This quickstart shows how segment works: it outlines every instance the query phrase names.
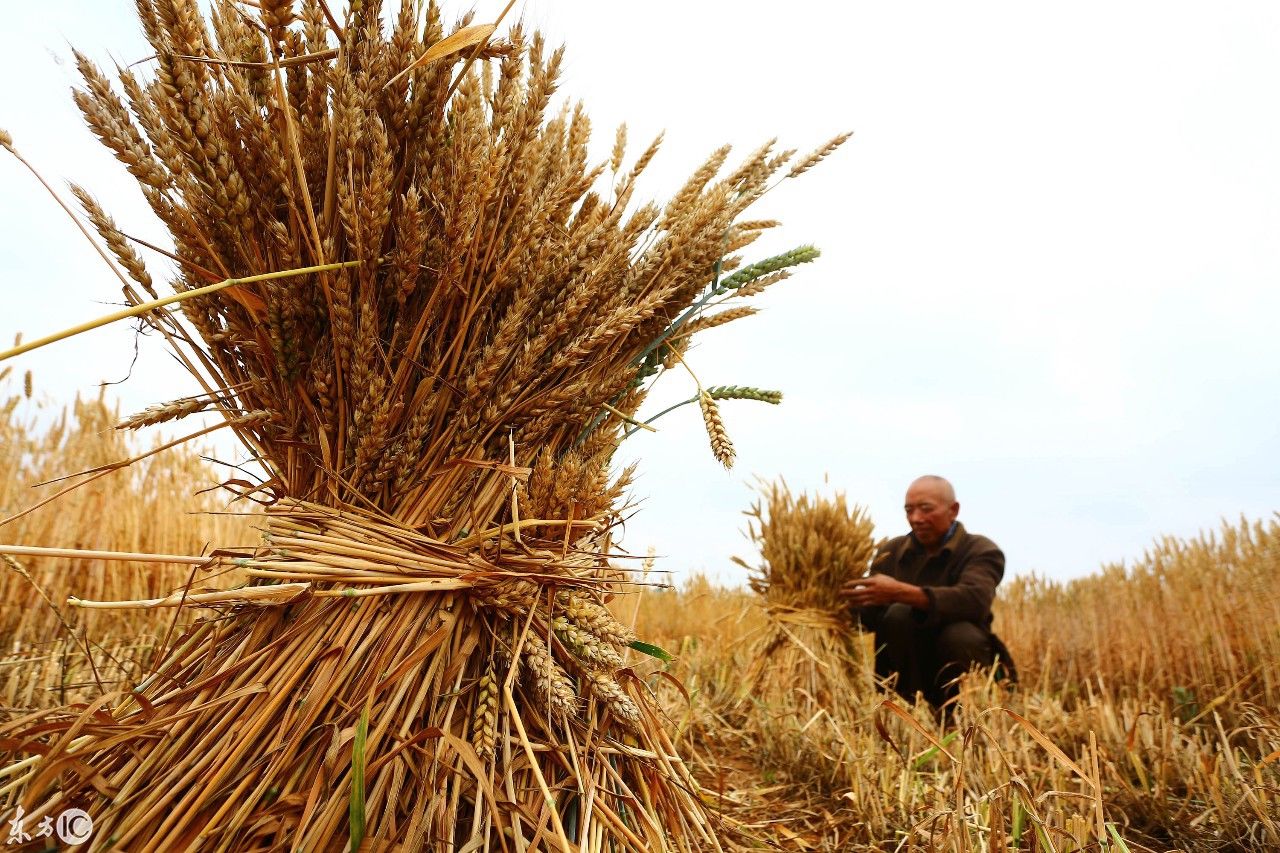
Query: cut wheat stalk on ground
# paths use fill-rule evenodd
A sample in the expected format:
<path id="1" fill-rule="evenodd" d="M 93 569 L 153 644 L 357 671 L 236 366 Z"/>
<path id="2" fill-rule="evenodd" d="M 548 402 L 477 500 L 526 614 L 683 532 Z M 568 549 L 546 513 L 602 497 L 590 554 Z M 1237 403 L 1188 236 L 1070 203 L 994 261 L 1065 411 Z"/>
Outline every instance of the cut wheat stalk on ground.
<path id="1" fill-rule="evenodd" d="M 172 597 L 119 604 L 202 606 L 212 614 L 175 639 L 146 680 L 81 707 L 34 712 L 0 727 L 0 745 L 26 773 L 20 803 L 32 823 L 74 802 L 94 815 L 96 844 L 124 849 L 384 849 L 718 849 L 722 831 L 669 738 L 665 721 L 622 654 L 638 640 L 603 604 L 633 586 L 611 543 L 629 473 L 611 474 L 612 456 L 656 376 L 686 359 L 691 332 L 748 315 L 736 306 L 817 255 L 808 247 L 748 265 L 738 255 L 773 224 L 742 216 L 776 180 L 800 175 L 832 151 L 844 136 L 797 160 L 767 144 L 728 170 L 728 147 L 716 151 L 665 205 L 637 202 L 637 180 L 659 148 L 656 140 L 628 164 L 624 129 L 605 164 L 588 161 L 589 120 L 580 106 L 550 111 L 562 54 L 522 28 L 446 27 L 441 9 L 405 1 L 384 25 L 379 4 L 356 3 L 340 23 L 321 2 L 215 3 L 206 18 L 193 0 L 138 0 L 141 24 L 156 56 L 112 81 L 80 53 L 77 102 L 92 130 L 126 167 L 174 240 L 175 296 L 161 299 L 135 247 L 87 190 L 73 193 L 121 271 L 132 312 L 171 341 L 207 393 L 134 418 L 137 427 L 203 410 L 219 413 L 267 474 L 247 495 L 267 505 L 259 547 L 217 542 L 212 556 L 249 574 L 247 586 L 204 592 L 200 575 Z M 716 458 L 733 462 L 715 394 L 696 386 Z M 776 403 L 776 392 L 752 390 L 746 397 Z"/>

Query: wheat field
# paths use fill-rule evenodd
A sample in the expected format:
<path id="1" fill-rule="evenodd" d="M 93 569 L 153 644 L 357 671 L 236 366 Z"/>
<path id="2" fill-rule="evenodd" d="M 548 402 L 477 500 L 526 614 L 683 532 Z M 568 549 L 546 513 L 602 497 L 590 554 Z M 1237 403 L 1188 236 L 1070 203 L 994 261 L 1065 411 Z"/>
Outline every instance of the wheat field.
<path id="1" fill-rule="evenodd" d="M 844 696 L 759 688 L 761 683 L 798 686 L 816 667 L 801 654 L 773 655 L 761 674 L 760 643 L 771 634 L 770 604 L 759 591 L 718 586 L 697 575 L 677 588 L 619 595 L 611 605 L 622 621 L 675 656 L 666 664 L 630 652 L 628 661 L 658 698 L 674 745 L 687 758 L 728 849 L 849 850 L 1263 850 L 1280 846 L 1280 600 L 1269 590 L 1280 558 L 1280 524 L 1273 520 L 1229 523 L 1192 541 L 1168 539 L 1154 544 L 1142 560 L 1062 583 L 1024 575 L 1003 584 L 995 619 L 1023 674 L 1017 690 L 1001 687 L 979 672 L 967 677 L 957 718 L 944 728 L 927 707 L 913 707 L 875 687 L 866 637 L 846 646 Z M 172 629 L 172 616 L 137 610 L 116 612 L 97 624 L 58 604 L 71 594 L 141 598 L 187 582 L 186 571 L 126 563 L 92 566 L 80 560 L 6 557 L 0 696 L 4 719 L 34 708 L 88 700 L 144 671 Z M 111 524 L 98 513 L 41 508 L 2 541 L 49 545 L 90 542 L 101 549 L 198 553 L 207 540 L 254 536 L 255 517 L 223 514 L 225 501 L 190 497 L 215 482 L 217 472 L 189 452 L 160 456 L 146 478 L 101 481 L 111 497 Z M 13 393 L 2 411 L 8 474 L 0 483 L 8 508 L 53 473 L 126 451 L 130 441 L 102 427 L 114 414 L 103 400 L 77 402 L 49 426 L 34 427 L 37 404 Z M 145 523 L 164 507 L 173 515 L 162 525 Z M 146 538 L 169 528 L 176 533 L 160 541 Z M 87 492 L 74 500 L 104 500 Z"/>
<path id="2" fill-rule="evenodd" d="M 841 133 L 801 156 L 771 140 L 733 161 L 728 144 L 712 152 L 666 202 L 642 202 L 638 182 L 660 149 L 661 137 L 637 150 L 618 126 L 607 158 L 594 163 L 587 110 L 555 98 L 565 52 L 519 24 L 449 22 L 437 3 L 350 3 L 339 19 L 323 0 L 137 0 L 136 14 L 153 56 L 110 72 L 77 51 L 75 101 L 91 131 L 135 181 L 173 251 L 138 242 L 87 186 L 55 191 L 3 129 L 0 149 L 44 183 L 98 251 L 128 306 L 107 318 L 1 352 L 3 361 L 108 321 L 131 318 L 159 336 L 204 391 L 123 417 L 106 397 L 50 405 L 5 365 L 0 408 L 0 814 L 47 820 L 73 806 L 93 813 L 96 849 L 443 851 L 957 850 L 1252 850 L 1280 846 L 1280 600 L 1273 592 L 1280 524 L 1240 521 L 1194 541 L 1160 541 L 1141 562 L 1063 584 L 1023 577 L 1005 585 L 996 621 L 1023 674 L 1016 688 L 981 670 L 964 676 L 958 709 L 946 718 L 885 691 L 872 672 L 870 639 L 851 624 L 835 593 L 874 553 L 872 520 L 848 500 L 765 488 L 752 514 L 750 586 L 721 589 L 696 576 L 665 590 L 617 550 L 632 473 L 615 462 L 620 443 L 658 417 L 639 413 L 655 383 L 672 372 L 694 383 L 686 414 L 702 420 L 713 460 L 730 469 L 738 457 L 719 401 L 781 402 L 780 391 L 699 381 L 695 335 L 756 313 L 751 299 L 819 257 L 812 245 L 755 258 L 751 246 L 781 223 L 747 216 L 769 189 L 814 169 L 849 137 Z M 250 460 L 236 473 L 202 459 L 197 439 L 218 428 L 235 437 Z"/>
<path id="3" fill-rule="evenodd" d="M 957 718 L 950 727 L 941 727 L 927 707 L 902 707 L 895 695 L 876 690 L 853 691 L 822 716 L 812 715 L 807 696 L 773 701 L 741 718 L 741 676 L 753 665 L 758 636 L 771 630 L 764 602 L 744 589 L 725 589 L 696 576 L 674 591 L 646 594 L 638 609 L 640 630 L 681 651 L 670 673 L 684 683 L 681 691 L 657 681 L 674 725 L 724 810 L 742 818 L 757 843 L 790 849 L 1041 850 L 1265 850 L 1280 845 L 1280 600 L 1272 588 L 1280 556 L 1280 524 L 1273 520 L 1231 523 L 1191 541 L 1165 539 L 1133 565 L 1108 567 L 1065 584 L 1027 575 L 1005 582 L 997 599 L 995 623 L 1021 670 L 1018 689 L 1003 689 L 982 672 L 967 677 Z M 866 647 L 848 651 L 867 685 L 874 679 Z"/>

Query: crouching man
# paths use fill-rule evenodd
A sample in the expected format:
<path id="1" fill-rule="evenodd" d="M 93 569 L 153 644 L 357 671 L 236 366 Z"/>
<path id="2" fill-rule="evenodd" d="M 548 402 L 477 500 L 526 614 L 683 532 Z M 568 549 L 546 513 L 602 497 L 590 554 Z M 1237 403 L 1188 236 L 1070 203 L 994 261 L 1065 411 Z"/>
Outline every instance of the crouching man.
<path id="1" fill-rule="evenodd" d="M 991 666 L 999 660 L 1004 678 L 1016 680 L 1009 653 L 991 631 L 993 598 L 1004 571 L 1004 555 L 994 542 L 985 537 L 968 533 L 957 520 L 959 509 L 951 483 L 939 476 L 925 476 L 913 481 L 906 494 L 905 511 L 912 533 L 890 540 L 879 548 L 868 576 L 847 583 L 842 590 L 863 627 L 875 633 L 877 675 L 884 678 L 896 675 L 896 691 L 909 700 L 919 691 L 935 708 L 946 704 L 956 695 L 955 679 L 974 665 Z"/>

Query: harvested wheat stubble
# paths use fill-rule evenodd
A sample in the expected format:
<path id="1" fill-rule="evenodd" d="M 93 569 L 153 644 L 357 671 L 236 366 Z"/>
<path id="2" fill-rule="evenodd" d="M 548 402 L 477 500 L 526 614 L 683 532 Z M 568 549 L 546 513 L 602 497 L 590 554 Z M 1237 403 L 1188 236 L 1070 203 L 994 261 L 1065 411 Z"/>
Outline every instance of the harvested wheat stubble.
<path id="1" fill-rule="evenodd" d="M 260 849 L 403 844 L 403 849 L 717 849 L 717 832 L 652 703 L 619 654 L 636 638 L 602 606 L 627 580 L 607 559 L 627 477 L 612 478 L 609 463 L 650 382 L 689 345 L 681 330 L 744 291 L 751 295 L 817 253 L 807 248 L 748 266 L 724 253 L 747 247 L 769 223 L 735 224 L 790 160 L 766 145 L 725 175 L 727 148 L 717 151 L 665 206 L 634 203 L 636 180 L 656 151 L 657 141 L 627 170 L 623 133 L 608 165 L 588 163 L 589 122 L 580 107 L 548 115 L 562 54 L 517 27 L 495 41 L 490 27 L 446 32 L 438 9 L 405 2 L 385 29 L 377 5 L 356 3 L 339 25 L 321 2 L 260 2 L 258 20 L 221 1 L 205 20 L 193 0 L 139 0 L 142 25 L 155 52 L 154 73 L 120 72 L 121 95 L 86 57 L 77 99 L 92 129 L 126 166 L 175 240 L 180 294 L 229 278 L 323 266 L 325 270 L 200 293 L 179 303 L 199 342 L 163 311 L 144 315 L 179 348 L 229 425 L 270 475 L 253 496 L 269 503 L 262 547 L 219 554 L 253 576 L 239 603 L 222 594 L 217 617 L 195 624 L 132 695 L 107 695 L 85 710 L 33 715 L 0 729 L 6 748 L 45 755 L 30 771 L 23 800 L 30 821 L 80 802 L 94 815 L 97 841 L 124 849 Z M 91 219 L 128 274 L 149 291 L 112 222 L 88 205 Z M 780 175 L 797 175 L 827 155 L 840 136 Z M 730 456 L 722 424 L 711 433 L 718 457 Z M 289 593 L 253 603 L 264 585 Z M 594 189 L 610 170 L 611 190 Z"/>
<path id="2" fill-rule="evenodd" d="M 984 671 L 963 679 L 957 713 L 948 721 L 939 720 L 923 699 L 913 707 L 876 691 L 848 694 L 828 710 L 853 721 L 837 754 L 828 730 L 806 718 L 779 715 L 732 719 L 734 699 L 766 615 L 748 590 L 717 588 L 697 575 L 681 590 L 645 594 L 637 623 L 644 636 L 682 651 L 672 669 L 686 689 L 662 688 L 661 699 L 682 725 L 677 745 L 722 808 L 733 813 L 744 831 L 772 838 L 783 850 L 1010 850 L 1252 851 L 1280 849 L 1280 630 L 1280 598 L 1270 593 L 1280 557 L 1280 520 L 1232 524 L 1192 540 L 1163 539 L 1138 561 L 1065 582 L 1019 577 L 1000 595 L 997 619 L 1010 630 L 1010 645 L 1026 665 L 1020 689 L 1010 692 Z M 838 757 L 846 786 L 826 791 L 812 780 L 815 753 L 830 768 Z M 795 744 L 791 750 L 766 755 L 768 739 Z"/>

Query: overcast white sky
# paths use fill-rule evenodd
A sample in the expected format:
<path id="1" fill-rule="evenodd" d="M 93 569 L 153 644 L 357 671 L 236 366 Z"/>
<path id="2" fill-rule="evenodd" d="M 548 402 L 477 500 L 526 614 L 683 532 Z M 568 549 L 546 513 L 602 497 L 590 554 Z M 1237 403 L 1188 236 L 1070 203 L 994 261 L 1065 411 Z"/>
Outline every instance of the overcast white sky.
<path id="1" fill-rule="evenodd" d="M 673 572 L 702 569 L 730 580 L 742 579 L 727 557 L 750 552 L 741 532 L 753 477 L 785 476 L 794 488 L 841 489 L 870 508 L 880 534 L 902 533 L 901 494 L 915 474 L 938 473 L 954 480 L 966 524 L 1004 546 L 1011 572 L 1070 577 L 1140 554 L 1160 534 L 1190 535 L 1242 514 L 1265 518 L 1280 505 L 1280 351 L 1275 332 L 1280 300 L 1280 10 L 1276 3 L 996 2 L 602 2 L 527 0 L 516 9 L 569 49 L 562 93 L 586 101 L 603 152 L 623 119 L 637 147 L 665 128 L 668 140 L 647 189 L 662 198 L 717 145 L 731 141 L 743 155 L 771 136 L 804 150 L 845 129 L 856 135 L 829 163 L 770 195 L 755 213 L 786 223 L 762 252 L 812 241 L 825 256 L 761 299 L 763 314 L 707 334 L 690 361 L 706 384 L 751 384 L 785 391 L 783 406 L 728 402 L 723 410 L 740 459 L 730 474 L 712 460 L 694 407 L 666 417 L 660 433 L 630 438 L 622 455 L 641 459 L 640 506 L 624 543 L 640 554 L 652 542 Z M 128 1 L 7 3 L 0 52 L 0 123 L 48 177 L 86 183 L 132 233 L 163 240 L 128 176 L 98 147 L 70 104 L 69 42 L 102 62 L 146 57 Z M 30 338 L 99 314 L 119 290 L 66 219 L 11 158 L 0 159 L 0 344 L 22 329 Z M 48 397 L 64 401 L 129 373 L 133 335 L 124 327 L 93 333 L 18 360 Z M 144 341 L 142 362 L 116 392 L 128 410 L 176 397 L 192 386 L 159 346 Z M 690 394 L 687 378 L 672 374 L 649 406 Z M 482 21 L 505 3 L 478 3 Z"/>

